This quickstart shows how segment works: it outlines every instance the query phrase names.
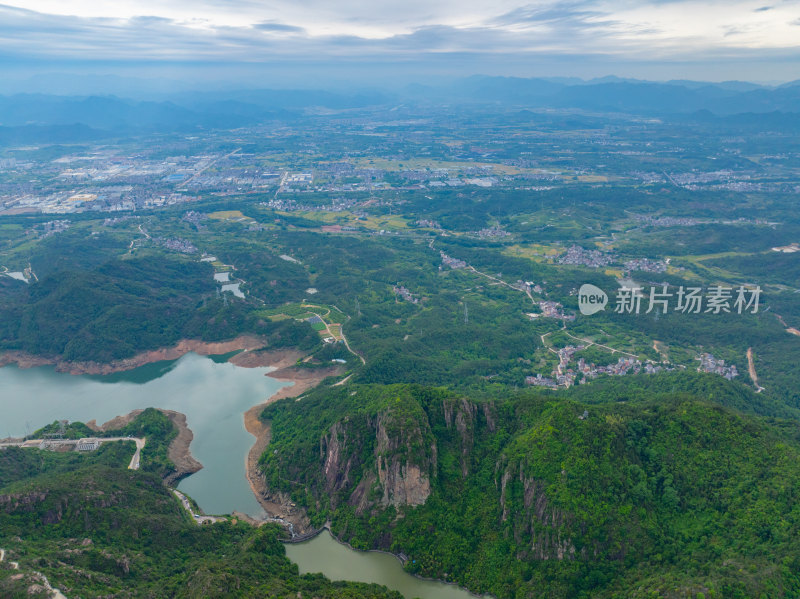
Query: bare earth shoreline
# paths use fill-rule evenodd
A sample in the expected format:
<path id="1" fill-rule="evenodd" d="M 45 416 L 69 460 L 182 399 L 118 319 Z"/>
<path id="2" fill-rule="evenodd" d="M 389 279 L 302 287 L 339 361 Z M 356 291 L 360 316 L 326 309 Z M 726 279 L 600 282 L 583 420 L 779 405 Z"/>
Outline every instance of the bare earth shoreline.
<path id="1" fill-rule="evenodd" d="M 205 342 L 197 340 L 183 340 L 174 346 L 140 353 L 133 357 L 108 363 L 88 362 L 71 362 L 60 359 L 33 355 L 20 351 L 6 351 L 0 355 L 0 367 L 15 363 L 20 369 L 54 364 L 56 371 L 75 375 L 88 374 L 102 375 L 131 370 L 150 363 L 177 359 L 190 352 L 202 355 L 216 355 L 240 351 L 228 361 L 238 366 L 247 368 L 266 367 L 275 368 L 267 376 L 282 381 L 295 383 L 281 388 L 264 402 L 249 409 L 244 415 L 245 429 L 255 437 L 255 442 L 245 459 L 247 479 L 255 496 L 270 517 L 281 518 L 293 524 L 296 533 L 301 534 L 310 531 L 310 525 L 303 511 L 292 506 L 288 497 L 270 492 L 258 468 L 258 461 L 270 441 L 270 426 L 258 417 L 267 405 L 284 398 L 295 397 L 316 386 L 326 377 L 341 374 L 342 367 L 300 368 L 295 365 L 305 354 L 295 349 L 263 350 L 266 340 L 258 336 L 245 335 L 223 342 Z M 176 471 L 164 483 L 174 485 L 182 478 L 200 470 L 203 466 L 191 455 L 190 446 L 193 434 L 186 424 L 186 415 L 170 410 L 162 410 L 176 426 L 178 434 L 169 447 L 169 458 L 176 466 Z M 98 431 L 118 429 L 124 426 L 143 411 L 135 410 L 129 414 L 119 416 L 100 426 L 93 420 L 86 424 Z"/>
<path id="2" fill-rule="evenodd" d="M 296 397 L 316 386 L 326 377 L 342 373 L 339 367 L 312 369 L 285 367 L 269 374 L 272 379 L 294 381 L 294 385 L 283 387 L 261 404 L 251 407 L 244 415 L 245 429 L 256 438 L 255 442 L 245 459 L 248 481 L 258 501 L 270 517 L 280 518 L 291 523 L 296 534 L 305 534 L 311 530 L 310 524 L 303 510 L 294 506 L 285 494 L 271 492 L 258 466 L 259 459 L 271 440 L 271 432 L 269 424 L 258 418 L 267 405 L 284 398 Z"/>
<path id="3" fill-rule="evenodd" d="M 193 438 L 193 434 L 187 423 L 186 416 L 182 413 L 176 411 L 158 408 L 163 413 L 171 420 L 178 430 L 178 434 L 168 447 L 168 458 L 175 464 L 176 470 L 163 481 L 169 486 L 175 486 L 181 479 L 202 469 L 202 464 L 191 455 L 190 444 Z M 102 425 L 97 425 L 96 420 L 90 420 L 85 424 L 90 428 L 98 432 L 104 432 L 122 428 L 132 421 L 145 410 L 137 409 L 125 415 L 115 417 Z"/>
<path id="4" fill-rule="evenodd" d="M 257 336 L 244 335 L 231 340 L 220 342 L 206 342 L 198 340 L 182 340 L 174 346 L 140 353 L 133 357 L 106 363 L 90 362 L 76 362 L 68 361 L 58 358 L 38 356 L 21 351 L 11 350 L 0 354 L 0 367 L 13 363 L 17 364 L 21 368 L 29 368 L 46 365 L 55 365 L 57 371 L 76 375 L 83 374 L 94 374 L 101 375 L 130 370 L 150 363 L 167 360 L 175 360 L 190 352 L 205 355 L 223 354 L 238 350 L 250 351 L 258 349 L 264 346 L 265 340 Z"/>

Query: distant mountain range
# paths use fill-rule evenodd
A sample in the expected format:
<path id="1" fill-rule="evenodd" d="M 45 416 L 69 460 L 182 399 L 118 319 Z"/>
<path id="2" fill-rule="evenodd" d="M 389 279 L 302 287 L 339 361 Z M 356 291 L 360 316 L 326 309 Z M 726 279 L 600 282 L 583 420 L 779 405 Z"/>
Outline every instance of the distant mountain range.
<path id="1" fill-rule="evenodd" d="M 169 101 L 137 101 L 108 96 L 73 97 L 36 94 L 22 94 L 0 98 L 0 125 L 7 127 L 31 126 L 38 127 L 79 124 L 107 132 L 130 133 L 158 130 L 174 131 L 201 128 L 232 128 L 250 124 L 256 116 L 240 109 L 235 104 L 198 106 L 191 108 Z M 271 116 L 263 110 L 258 113 L 258 120 Z"/>
<path id="2" fill-rule="evenodd" d="M 607 112 L 622 112 L 658 115 L 685 114 L 704 110 L 720 116 L 743 113 L 800 112 L 800 80 L 774 88 L 738 81 L 715 83 L 687 81 L 672 81 L 664 83 L 608 78 L 586 82 L 566 82 L 555 79 L 530 79 L 507 77 L 474 76 L 459 81 L 448 88 L 427 88 L 430 96 L 476 102 L 497 102 L 505 104 L 522 104 L 538 108 L 568 108 Z"/>
<path id="3" fill-rule="evenodd" d="M 389 103 L 392 99 L 388 95 L 372 92 L 360 92 L 348 95 L 316 90 L 244 90 L 246 91 L 181 93 L 162 101 L 144 101 L 108 96 L 91 95 L 86 97 L 39 94 L 22 94 L 0 97 L 0 139 L 11 134 L 7 129 L 24 127 L 29 132 L 51 127 L 82 125 L 96 131 L 95 135 L 124 135 L 154 131 L 188 131 L 200 129 L 229 129 L 277 119 L 290 120 L 309 108 L 316 107 L 331 109 L 355 108 Z"/>
<path id="4" fill-rule="evenodd" d="M 286 121 L 318 109 L 337 110 L 386 106 L 401 103 L 480 105 L 484 104 L 535 110 L 549 108 L 601 113 L 626 113 L 684 120 L 690 118 L 706 123 L 717 122 L 756 128 L 772 128 L 788 121 L 794 129 L 800 114 L 800 81 L 772 87 L 737 81 L 714 83 L 678 80 L 661 83 L 609 77 L 588 81 L 569 78 L 529 78 L 474 76 L 435 86 L 412 85 L 399 92 L 356 90 L 351 92 L 316 90 L 240 90 L 193 92 L 184 91 L 162 96 L 157 100 L 134 100 L 111 95 L 66 96 L 46 94 L 19 94 L 0 97 L 0 142 L 41 141 L 54 137 L 60 140 L 75 135 L 82 140 L 155 131 L 195 131 L 199 129 L 229 129 L 274 120 Z"/>

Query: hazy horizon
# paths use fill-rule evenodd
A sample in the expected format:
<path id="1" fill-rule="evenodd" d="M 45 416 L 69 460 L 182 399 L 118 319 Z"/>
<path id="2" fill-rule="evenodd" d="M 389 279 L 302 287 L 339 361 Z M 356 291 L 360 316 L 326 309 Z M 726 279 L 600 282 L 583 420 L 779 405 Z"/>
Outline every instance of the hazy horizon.
<path id="1" fill-rule="evenodd" d="M 0 73 L 4 79 L 0 93 L 33 89 L 43 78 L 109 76 L 162 81 L 165 88 L 180 89 L 212 87 L 317 89 L 323 87 L 391 88 L 413 83 L 430 84 L 479 74 L 522 77 L 577 77 L 585 80 L 613 76 L 653 81 L 684 79 L 715 82 L 735 80 L 777 84 L 800 79 L 800 9 L 794 3 L 737 1 L 731 4 L 704 0 L 610 0 L 574 0 L 569 2 L 502 0 L 489 7 L 477 2 L 439 2 L 369 3 L 352 0 L 335 6 L 315 1 L 301 5 L 281 0 L 268 4 L 254 0 L 186 2 L 182 0 L 98 3 L 81 0 L 13 0 L 0 5 Z"/>
<path id="2" fill-rule="evenodd" d="M 350 92 L 403 92 L 421 86 L 432 89 L 443 88 L 472 78 L 499 77 L 509 79 L 550 81 L 571 85 L 624 82 L 671 84 L 695 83 L 716 85 L 739 84 L 773 88 L 794 83 L 799 80 L 775 80 L 765 81 L 738 79 L 648 78 L 626 77 L 613 73 L 602 74 L 595 77 L 539 76 L 501 75 L 477 72 L 455 77 L 421 77 L 417 79 L 400 79 L 396 77 L 378 81 L 373 78 L 339 78 L 334 76 L 291 79 L 278 78 L 270 79 L 247 77 L 223 79 L 190 77 L 192 71 L 173 73 L 171 77 L 152 75 L 145 73 L 130 75 L 110 71 L 86 72 L 53 71 L 17 77 L 6 77 L 0 84 L 0 95 L 29 94 L 47 94 L 69 96 L 116 96 L 142 99 L 163 97 L 196 91 L 225 92 L 272 90 Z"/>

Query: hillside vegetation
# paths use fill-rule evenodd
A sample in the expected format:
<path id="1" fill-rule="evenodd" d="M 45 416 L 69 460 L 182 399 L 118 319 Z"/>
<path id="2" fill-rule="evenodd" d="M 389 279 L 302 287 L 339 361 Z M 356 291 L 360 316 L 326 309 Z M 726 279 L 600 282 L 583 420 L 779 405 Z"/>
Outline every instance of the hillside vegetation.
<path id="1" fill-rule="evenodd" d="M 475 400 L 449 391 L 408 385 L 366 386 L 320 391 L 300 400 L 273 404 L 262 415 L 272 423 L 273 441 L 261 461 L 268 483 L 307 507 L 313 523 L 320 525 L 330 518 L 334 533 L 359 548 L 383 548 L 410 556 L 405 568 L 421 575 L 457 581 L 473 591 L 503 597 L 701 597 L 792 597 L 800 594 L 800 508 L 797 499 L 800 477 L 798 430 L 794 422 L 747 416 L 725 405 L 741 402 L 741 388 L 709 377 L 697 377 L 694 390 L 670 391 L 671 377 L 663 377 L 663 390 L 653 389 L 625 402 L 590 404 L 565 396 L 507 392 Z"/>
<path id="2" fill-rule="evenodd" d="M 0 547 L 7 551 L 6 559 L 0 566 L 0 595 L 4 598 L 47 596 L 35 586 L 41 584 L 40 572 L 68 597 L 175 598 L 218 597 L 296 597 L 401 599 L 400 595 L 377 585 L 331 582 L 319 575 L 299 575 L 297 567 L 287 559 L 280 539 L 287 534 L 275 524 L 257 528 L 233 520 L 208 526 L 196 525 L 161 481 L 157 459 L 150 459 L 154 472 L 126 470 L 134 448 L 132 443 L 109 443 L 91 454 L 41 452 L 35 449 L 0 449 Z M 148 435 L 150 441 L 143 451 L 143 463 L 148 451 L 157 458 L 171 422 L 161 413 L 150 409 L 125 429 Z M 9 561 L 19 562 L 19 570 L 13 569 Z"/>

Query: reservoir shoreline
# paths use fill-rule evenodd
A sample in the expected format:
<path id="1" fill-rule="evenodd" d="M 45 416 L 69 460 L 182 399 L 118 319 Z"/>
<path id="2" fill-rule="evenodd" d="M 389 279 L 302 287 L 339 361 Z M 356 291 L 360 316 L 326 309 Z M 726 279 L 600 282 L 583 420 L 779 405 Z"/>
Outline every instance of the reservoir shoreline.
<path id="1" fill-rule="evenodd" d="M 384 554 L 397 560 L 402 567 L 406 561 L 402 556 L 383 549 L 360 550 L 334 535 L 328 522 L 320 528 L 312 527 L 303 508 L 295 506 L 287 495 L 270 491 L 258 467 L 259 459 L 268 446 L 271 439 L 271 431 L 270 424 L 259 417 L 264 408 L 278 400 L 300 396 L 307 391 L 317 386 L 327 377 L 342 374 L 341 366 L 316 369 L 308 369 L 289 366 L 284 366 L 268 374 L 272 378 L 284 381 L 293 381 L 295 385 L 282 387 L 264 402 L 245 411 L 244 420 L 246 430 L 255 437 L 255 441 L 246 458 L 246 474 L 252 490 L 258 501 L 267 514 L 268 519 L 259 521 L 242 514 L 235 514 L 256 526 L 279 519 L 291 525 L 292 538 L 283 540 L 284 544 L 296 545 L 312 541 L 321 534 L 326 531 L 336 543 L 352 551 L 367 554 Z M 488 595 L 478 595 L 455 582 L 422 576 L 404 571 L 405 574 L 421 581 L 444 585 L 463 592 L 471 597 L 492 597 Z M 238 354 L 233 360 L 248 354 Z M 272 366 L 279 367 L 283 365 L 273 363 Z M 255 355 L 251 354 L 248 359 L 254 359 Z"/>
<path id="2" fill-rule="evenodd" d="M 186 415 L 178 411 L 161 408 L 154 408 L 167 416 L 176 428 L 178 433 L 168 446 L 168 457 L 175 466 L 175 471 L 164 478 L 164 484 L 171 488 L 175 488 L 182 479 L 201 470 L 204 466 L 192 455 L 190 445 L 194 435 L 187 423 Z M 117 416 L 99 426 L 93 418 L 85 423 L 89 428 L 97 432 L 107 432 L 123 428 L 144 411 L 144 409 L 135 409 L 127 414 Z"/>
<path id="3" fill-rule="evenodd" d="M 295 348 L 265 349 L 267 339 L 252 335 L 243 335 L 230 340 L 221 342 L 205 342 L 197 340 L 182 340 L 174 346 L 140 353 L 133 357 L 108 363 L 86 362 L 74 362 L 12 350 L 0 354 L 0 366 L 13 365 L 20 369 L 31 369 L 43 366 L 55 366 L 55 372 L 72 375 L 106 375 L 129 371 L 153 363 L 178 360 L 191 353 L 202 356 L 221 355 L 239 352 L 225 360 L 234 366 L 250 369 L 269 368 L 265 376 L 285 384 L 267 398 L 239 413 L 244 429 L 254 437 L 255 441 L 244 456 L 245 475 L 254 499 L 268 515 L 278 517 L 295 526 L 294 530 L 302 535 L 312 530 L 303 510 L 292 506 L 289 498 L 270 494 L 258 469 L 258 461 L 270 439 L 269 424 L 261 421 L 258 416 L 266 406 L 281 399 L 298 396 L 321 383 L 326 377 L 341 375 L 344 369 L 339 365 L 313 368 L 296 366 L 306 353 Z M 185 478 L 203 469 L 204 465 L 192 454 L 191 445 L 196 436 L 187 423 L 187 416 L 182 412 L 158 407 L 176 426 L 178 434 L 169 447 L 168 456 L 177 468 L 164 482 L 174 488 Z M 122 428 L 143 410 L 139 409 L 119 414 L 101 425 L 93 418 L 85 423 L 94 430 L 101 431 Z"/>
<path id="4" fill-rule="evenodd" d="M 248 352 L 264 348 L 267 342 L 265 338 L 253 335 L 242 335 L 233 339 L 219 342 L 210 342 L 186 339 L 179 341 L 175 346 L 142 352 L 132 357 L 105 363 L 90 361 L 69 361 L 56 357 L 40 356 L 17 350 L 8 350 L 0 354 L 0 367 L 15 363 L 21 369 L 53 365 L 56 371 L 77 375 L 87 374 L 92 375 L 103 375 L 132 370 L 154 362 L 176 360 L 189 353 L 195 353 L 203 356 L 218 355 L 238 351 Z M 256 352 L 263 355 L 262 363 L 257 360 L 229 360 L 234 364 L 246 367 L 272 366 L 277 362 L 282 362 L 289 355 L 302 355 L 296 349 Z"/>
<path id="5" fill-rule="evenodd" d="M 293 381 L 293 385 L 280 388 L 264 402 L 248 409 L 244 415 L 244 427 L 256 440 L 245 458 L 245 470 L 249 484 L 258 502 L 270 517 L 279 518 L 292 524 L 292 529 L 295 534 L 304 535 L 314 530 L 303 509 L 293 506 L 288 496 L 270 491 L 258 466 L 259 460 L 271 440 L 271 431 L 269 423 L 262 421 L 259 416 L 265 407 L 281 399 L 296 397 L 317 386 L 327 377 L 341 374 L 341 367 L 330 367 L 313 369 L 285 366 L 269 373 L 270 377 L 280 381 Z M 254 355 L 239 354 L 233 358 L 252 360 Z M 280 363 L 271 365 L 279 367 Z"/>
<path id="6" fill-rule="evenodd" d="M 244 413 L 254 405 L 260 404 L 282 387 L 292 385 L 286 379 L 292 376 L 285 368 L 305 354 L 295 349 L 241 351 L 232 357 L 232 348 L 264 347 L 264 340 L 252 337 L 219 344 L 204 344 L 205 353 L 225 352 L 220 360 L 188 351 L 177 360 L 161 361 L 196 346 L 185 343 L 138 359 L 142 367 L 126 373 L 104 375 L 75 375 L 54 369 L 52 364 L 36 367 L 28 362 L 29 372 L 15 364 L 13 360 L 3 360 L 10 367 L 0 369 L 2 384 L 20 400 L 9 406 L 2 433 L 17 437 L 55 420 L 65 418 L 97 426 L 109 420 L 113 428 L 124 426 L 132 411 L 150 406 L 161 410 L 169 416 L 179 432 L 168 450 L 168 455 L 177 468 L 167 483 L 194 497 L 206 513 L 231 513 L 234 509 L 259 518 L 265 513 L 247 480 L 244 460 L 253 445 L 253 440 L 244 427 Z M 282 381 L 271 378 L 276 366 L 282 365 Z"/>
<path id="7" fill-rule="evenodd" d="M 211 500 L 200 499 L 199 514 L 227 513 L 257 526 L 270 521 L 283 523 L 292 534 L 295 547 L 299 546 L 299 541 L 312 539 L 326 529 L 337 545 L 362 554 L 387 554 L 396 565 L 398 570 L 384 563 L 387 572 L 370 581 L 382 584 L 405 577 L 454 589 L 440 596 L 448 599 L 474 597 L 468 590 L 450 581 L 432 579 L 402 571 L 403 556 L 383 550 L 360 551 L 332 534 L 328 526 L 320 529 L 311 526 L 304 508 L 295 505 L 288 495 L 270 492 L 258 467 L 259 459 L 270 443 L 271 437 L 270 423 L 259 418 L 265 407 L 281 399 L 297 397 L 321 384 L 326 378 L 345 374 L 345 367 L 337 365 L 310 367 L 298 366 L 298 362 L 305 354 L 295 349 L 263 350 L 264 341 L 257 338 L 238 338 L 222 344 L 202 344 L 206 355 L 243 350 L 226 360 L 231 365 L 224 368 L 219 360 L 214 363 L 187 355 L 173 370 L 169 370 L 165 377 L 179 377 L 175 380 L 182 385 L 185 380 L 189 386 L 184 395 L 194 397 L 191 390 L 208 389 L 208 384 L 198 383 L 197 367 L 204 364 L 205 375 L 209 375 L 209 367 L 214 373 L 207 382 L 223 380 L 232 365 L 249 369 L 270 368 L 264 375 L 284 385 L 261 395 L 261 401 L 255 405 L 239 404 L 239 409 L 231 412 L 227 422 L 243 427 L 254 439 L 250 442 L 244 441 L 244 473 L 248 483 L 244 488 L 251 498 L 238 504 L 254 502 L 261 511 L 259 516 L 248 508 L 229 507 L 221 511 L 211 505 Z M 156 409 L 166 414 L 177 428 L 178 434 L 169 445 L 168 454 L 177 471 L 164 480 L 166 486 L 172 489 L 196 478 L 190 475 L 203 470 L 203 465 L 192 454 L 191 445 L 198 435 L 190 429 L 191 423 L 183 409 L 189 407 L 184 401 L 176 405 L 159 405 Z M 98 419 L 104 415 L 102 426 L 84 415 L 84 422 L 96 431 L 107 431 L 122 428 L 143 410 L 130 409 L 114 417 L 108 410 L 98 410 Z M 139 355 L 135 359 L 139 366 L 192 352 L 198 345 L 182 342 L 175 347 Z M 59 376 L 50 371 L 49 377 L 66 377 L 61 384 L 76 389 L 100 384 L 65 374 L 86 374 L 84 369 L 64 368 Z M 251 372 L 244 378 L 257 386 L 257 379 L 261 379 L 261 372 Z M 132 361 L 127 361 L 121 369 L 119 363 L 110 365 L 114 372 L 130 369 Z M 346 569 L 336 574 L 337 579 L 349 580 L 353 573 Z M 53 365 L 54 361 L 41 360 L 36 363 L 28 363 L 29 368 L 43 364 Z M 201 427 L 199 436 L 206 440 L 210 432 Z M 15 362 L 5 355 L 0 358 L 3 365 Z M 193 497 L 201 497 L 190 489 L 181 489 Z M 144 384 L 154 385 L 156 380 L 166 380 L 159 377 Z M 224 488 L 232 490 L 235 486 L 231 483 Z M 240 371 L 237 380 L 246 374 Z M 249 395 L 256 403 L 260 399 Z M 414 591 L 408 597 L 420 595 Z M 206 461 L 201 451 L 200 460 Z M 395 582 L 402 586 L 410 583 Z"/>

